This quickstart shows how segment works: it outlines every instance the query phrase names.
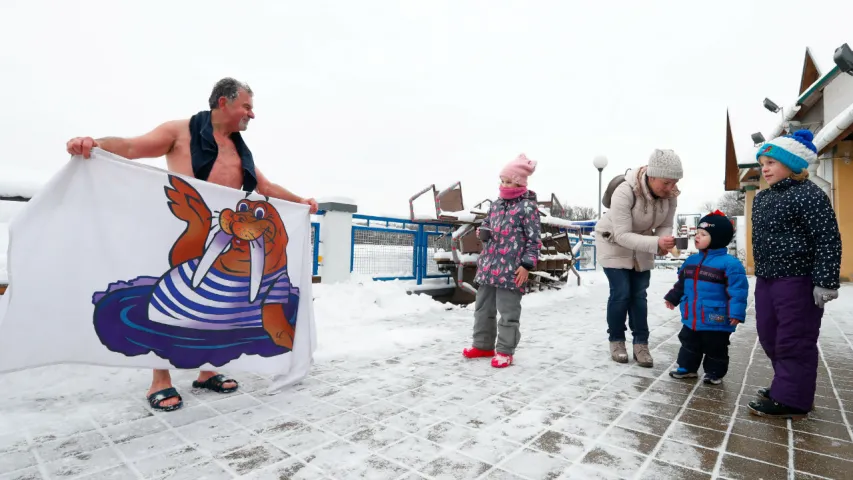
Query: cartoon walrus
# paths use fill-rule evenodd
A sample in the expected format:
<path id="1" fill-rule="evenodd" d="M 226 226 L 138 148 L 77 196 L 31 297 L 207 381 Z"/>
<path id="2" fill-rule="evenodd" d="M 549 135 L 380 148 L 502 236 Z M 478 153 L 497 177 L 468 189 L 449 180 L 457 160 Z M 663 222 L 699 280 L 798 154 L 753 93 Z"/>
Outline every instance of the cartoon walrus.
<path id="1" fill-rule="evenodd" d="M 269 202 L 244 199 L 237 203 L 235 210 L 225 209 L 220 213 L 217 223 L 197 191 L 184 180 L 171 175 L 170 186 L 164 188 L 173 214 L 188 225 L 169 253 L 171 268 L 156 284 L 148 306 L 149 319 L 154 322 L 201 330 L 224 330 L 262 326 L 277 345 L 292 349 L 295 329 L 285 316 L 284 304 L 288 301 L 291 286 L 286 272 L 288 236 L 279 214 Z"/>
<path id="2" fill-rule="evenodd" d="M 178 368 L 196 368 L 208 364 L 219 367 L 243 355 L 272 357 L 292 352 L 300 297 L 299 288 L 291 284 L 287 269 L 287 246 L 289 238 L 279 213 L 268 201 L 239 200 L 234 210 L 226 209 L 214 217 L 198 192 L 190 184 L 176 176 L 169 175 L 169 184 L 164 188 L 172 214 L 187 225 L 169 250 L 169 270 L 157 277 L 144 275 L 129 280 L 110 283 L 107 290 L 93 293 L 93 323 L 99 339 L 109 350 L 129 356 L 156 354 Z"/>

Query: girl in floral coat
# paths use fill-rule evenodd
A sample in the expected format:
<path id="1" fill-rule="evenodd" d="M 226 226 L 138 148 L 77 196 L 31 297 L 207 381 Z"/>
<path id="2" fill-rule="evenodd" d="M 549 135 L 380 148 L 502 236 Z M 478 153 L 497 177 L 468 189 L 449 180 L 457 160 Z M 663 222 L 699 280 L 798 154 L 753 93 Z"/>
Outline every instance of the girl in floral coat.
<path id="1" fill-rule="evenodd" d="M 483 250 L 478 259 L 478 270 L 474 281 L 479 285 L 475 306 L 475 316 L 472 347 L 464 349 L 463 355 L 468 358 L 492 357 L 492 366 L 498 368 L 508 367 L 512 362 L 514 353 L 520 339 L 519 325 L 522 295 L 528 291 L 528 274 L 537 264 L 540 247 L 540 222 L 535 192 L 527 190 L 527 179 L 534 171 L 537 163 L 522 154 L 500 171 L 500 198 L 493 203 L 485 220 L 479 229 L 479 236 L 483 243 Z M 497 323 L 498 312 L 501 319 Z"/>

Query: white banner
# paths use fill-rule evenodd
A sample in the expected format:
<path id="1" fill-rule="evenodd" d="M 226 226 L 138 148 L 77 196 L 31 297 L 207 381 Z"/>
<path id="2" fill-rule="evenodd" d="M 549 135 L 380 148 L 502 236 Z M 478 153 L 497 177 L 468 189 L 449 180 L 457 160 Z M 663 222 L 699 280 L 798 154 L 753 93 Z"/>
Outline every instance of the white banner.
<path id="1" fill-rule="evenodd" d="M 90 159 L 75 156 L 10 223 L 8 259 L 9 289 L 0 299 L 0 373 L 61 363 L 160 369 L 229 369 L 276 376 L 273 390 L 303 379 L 311 367 L 316 340 L 311 289 L 310 220 L 308 206 L 262 197 L 141 165 L 96 149 Z"/>

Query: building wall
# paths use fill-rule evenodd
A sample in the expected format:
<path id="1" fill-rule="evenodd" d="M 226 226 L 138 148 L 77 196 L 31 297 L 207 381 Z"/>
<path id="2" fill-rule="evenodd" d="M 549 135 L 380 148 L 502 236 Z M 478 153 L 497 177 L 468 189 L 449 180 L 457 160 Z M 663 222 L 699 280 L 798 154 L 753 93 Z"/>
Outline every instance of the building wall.
<path id="1" fill-rule="evenodd" d="M 836 215 L 842 238 L 842 256 L 841 275 L 842 281 L 847 282 L 853 281 L 853 162 L 850 157 L 853 153 L 853 141 L 844 141 L 837 146 L 833 161 L 833 177 L 834 181 L 833 190 Z"/>
<path id="2" fill-rule="evenodd" d="M 796 118 L 797 121 L 801 122 L 802 128 L 806 128 L 815 133 L 825 124 L 825 110 L 823 104 L 824 100 L 821 99 L 800 117 Z M 796 127 L 792 127 L 792 129 L 796 129 Z"/>
<path id="3" fill-rule="evenodd" d="M 757 192 L 755 187 L 751 186 L 747 186 L 745 189 L 745 209 L 746 231 L 745 239 L 746 251 L 746 263 L 745 268 L 747 275 L 754 275 L 755 271 L 752 241 L 752 234 L 753 230 L 752 223 L 752 210 L 754 198 Z"/>
<path id="4" fill-rule="evenodd" d="M 853 76 L 842 73 L 826 86 L 823 92 L 823 122 L 827 123 L 837 116 L 845 109 L 853 103 Z"/>

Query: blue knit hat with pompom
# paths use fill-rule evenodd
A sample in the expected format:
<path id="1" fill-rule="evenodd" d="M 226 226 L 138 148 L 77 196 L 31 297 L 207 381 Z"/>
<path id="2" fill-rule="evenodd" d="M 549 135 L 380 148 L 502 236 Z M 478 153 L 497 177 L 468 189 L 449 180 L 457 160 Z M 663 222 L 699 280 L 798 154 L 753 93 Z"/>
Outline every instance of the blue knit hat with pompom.
<path id="1" fill-rule="evenodd" d="M 802 129 L 788 135 L 778 137 L 762 146 L 756 153 L 756 160 L 763 156 L 775 159 L 787 167 L 796 174 L 808 168 L 809 163 L 817 162 L 817 149 L 812 142 L 814 138 L 812 132 L 806 129 Z"/>

